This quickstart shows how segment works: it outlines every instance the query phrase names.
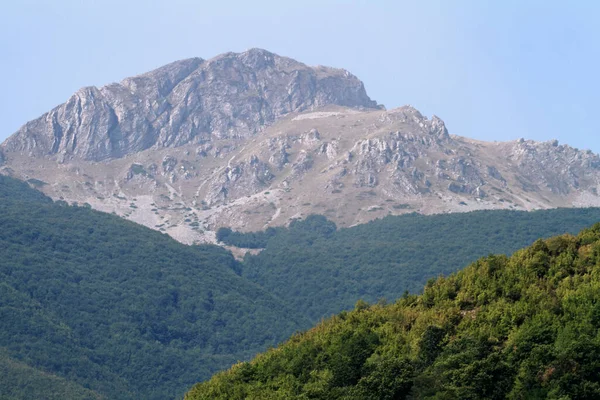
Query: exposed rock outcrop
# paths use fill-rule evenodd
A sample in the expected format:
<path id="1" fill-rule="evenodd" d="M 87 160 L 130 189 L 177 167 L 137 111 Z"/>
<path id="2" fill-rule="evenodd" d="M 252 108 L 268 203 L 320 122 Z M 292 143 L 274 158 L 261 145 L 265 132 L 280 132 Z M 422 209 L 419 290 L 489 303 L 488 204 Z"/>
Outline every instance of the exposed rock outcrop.
<path id="1" fill-rule="evenodd" d="M 224 171 L 213 178 L 210 184 L 210 188 L 206 196 L 205 202 L 210 205 L 226 203 L 228 201 L 253 194 L 265 189 L 274 177 L 270 169 L 268 164 L 262 161 L 257 156 L 253 155 L 247 161 L 243 161 L 237 164 L 225 167 Z"/>
<path id="2" fill-rule="evenodd" d="M 99 88 L 87 87 L 78 91 L 65 103 L 24 126 L 2 145 L 7 151 L 27 153 L 32 156 L 54 156 L 60 161 L 76 158 L 95 161 L 119 158 L 153 147 L 159 148 L 180 146 L 190 143 L 197 143 L 216 138 L 247 138 L 288 113 L 309 110 L 328 105 L 336 105 L 361 108 L 378 108 L 377 104 L 368 97 L 361 81 L 345 70 L 323 67 L 310 67 L 291 59 L 258 49 L 253 49 L 243 53 L 227 53 L 208 60 L 196 58 L 175 62 L 150 72 Z"/>
<path id="3" fill-rule="evenodd" d="M 597 174 L 600 169 L 600 157 L 590 151 L 581 151 L 566 145 L 559 145 L 558 141 L 554 140 L 546 142 L 536 142 L 527 140 L 521 140 L 504 145 L 508 161 L 515 164 L 521 175 L 526 186 L 545 186 L 554 193 L 561 194 L 567 194 L 583 185 L 597 183 Z"/>

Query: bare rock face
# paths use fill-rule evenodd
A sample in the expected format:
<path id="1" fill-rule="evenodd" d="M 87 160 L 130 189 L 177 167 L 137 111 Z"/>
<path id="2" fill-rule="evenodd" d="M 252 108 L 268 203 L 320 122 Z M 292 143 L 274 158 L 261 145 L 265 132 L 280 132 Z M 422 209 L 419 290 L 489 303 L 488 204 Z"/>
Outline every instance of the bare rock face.
<path id="1" fill-rule="evenodd" d="M 309 171 L 313 167 L 314 163 L 313 158 L 310 152 L 305 151 L 301 151 L 297 158 L 296 162 L 292 165 L 293 175 L 294 177 L 298 177 L 303 175 Z"/>
<path id="2" fill-rule="evenodd" d="M 496 167 L 487 165 L 487 173 L 489 177 L 494 179 L 506 185 L 506 181 L 502 175 L 498 170 Z"/>
<path id="3" fill-rule="evenodd" d="M 274 165 L 277 170 L 281 170 L 289 162 L 288 155 L 285 144 L 275 149 L 272 153 L 269 159 L 269 162 Z"/>
<path id="4" fill-rule="evenodd" d="M 412 107 L 406 106 L 389 112 L 380 119 L 387 123 L 409 125 L 409 129 L 396 130 L 382 137 L 366 139 L 356 142 L 350 153 L 352 155 L 354 168 L 352 172 L 355 177 L 354 185 L 360 187 L 373 187 L 378 186 L 382 172 L 393 178 L 393 182 L 402 190 L 415 194 L 427 190 L 428 185 L 424 172 L 414 167 L 416 160 L 434 151 L 442 153 L 447 152 L 452 141 L 443 121 L 435 116 L 428 120 Z M 438 160 L 438 176 L 447 179 L 451 179 L 450 175 L 446 175 L 447 164 L 445 160 Z M 473 173 L 464 171 L 464 167 L 455 174 L 454 179 L 462 179 Z"/>
<path id="5" fill-rule="evenodd" d="M 227 53 L 206 61 L 196 58 L 175 62 L 150 72 L 99 88 L 87 87 L 78 91 L 65 103 L 24 126 L 3 144 L 3 148 L 10 152 L 26 153 L 31 156 L 54 156 L 61 162 L 73 158 L 96 161 L 120 158 L 150 148 L 176 147 L 191 143 L 202 143 L 213 138 L 248 138 L 287 113 L 305 111 L 328 105 L 336 105 L 360 108 L 378 108 L 377 104 L 367 96 L 362 82 L 345 70 L 322 67 L 309 67 L 294 60 L 258 49 L 253 49 L 243 53 Z"/>
<path id="6" fill-rule="evenodd" d="M 167 155 L 163 157 L 162 164 L 162 170 L 163 174 L 167 174 L 175 170 L 176 166 L 177 166 L 178 162 L 177 158 L 174 157 L 169 155 Z"/>
<path id="7" fill-rule="evenodd" d="M 262 161 L 257 156 L 253 155 L 246 161 L 243 161 L 234 165 L 227 166 L 224 171 L 213 178 L 211 185 L 206 197 L 205 203 L 212 205 L 222 203 L 253 194 L 265 189 L 274 177 L 270 169 L 268 164 Z"/>
<path id="8" fill-rule="evenodd" d="M 553 193 L 566 195 L 580 187 L 586 181 L 590 181 L 600 170 L 600 157 L 590 151 L 583 151 L 564 145 L 559 145 L 558 141 L 539 142 L 520 140 L 512 143 L 507 149 L 508 154 L 507 158 L 511 161 L 517 163 L 519 169 L 523 175 L 523 188 L 531 190 L 541 186 L 550 189 Z"/>

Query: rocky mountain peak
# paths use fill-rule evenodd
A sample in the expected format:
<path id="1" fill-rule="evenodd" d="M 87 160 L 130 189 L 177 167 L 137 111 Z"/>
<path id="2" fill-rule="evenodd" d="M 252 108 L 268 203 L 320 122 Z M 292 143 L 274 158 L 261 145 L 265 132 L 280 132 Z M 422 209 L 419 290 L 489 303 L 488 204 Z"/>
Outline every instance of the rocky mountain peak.
<path id="1" fill-rule="evenodd" d="M 284 57 L 280 57 L 275 54 L 263 49 L 253 48 L 241 53 L 235 53 L 231 52 L 225 54 L 219 58 L 226 59 L 238 59 L 246 66 L 251 69 L 260 70 L 275 67 L 276 62 L 281 62 L 289 64 L 293 64 L 299 67 L 303 64 L 289 58 Z"/>
<path id="2" fill-rule="evenodd" d="M 405 106 L 390 110 L 382 115 L 382 122 L 393 123 L 401 122 L 412 126 L 413 130 L 420 130 L 422 134 L 435 136 L 440 140 L 445 140 L 449 139 L 449 134 L 447 129 L 443 120 L 434 115 L 429 119 L 421 114 L 417 109 L 410 105 Z"/>
<path id="3" fill-rule="evenodd" d="M 255 134 L 288 113 L 310 110 L 329 105 L 367 109 L 380 107 L 369 98 L 361 81 L 345 70 L 323 67 L 310 67 L 297 61 L 260 49 L 251 49 L 242 53 L 226 53 L 208 60 L 193 58 L 172 63 L 147 73 L 99 88 L 89 87 L 80 89 L 65 103 L 25 125 L 1 146 L 8 152 L 16 152 L 33 156 L 51 156 L 60 162 L 70 158 L 97 161 L 119 158 L 151 148 L 177 147 L 190 143 L 203 143 L 211 139 L 246 138 Z"/>
<path id="4" fill-rule="evenodd" d="M 177 84 L 187 77 L 201 65 L 206 61 L 201 58 L 191 58 L 174 62 L 144 74 L 124 79 L 120 84 L 107 85 L 107 87 L 113 87 L 116 89 L 121 86 L 136 94 L 140 97 L 167 96 Z M 157 93 L 150 93 L 146 91 L 153 88 Z"/>
<path id="5" fill-rule="evenodd" d="M 409 105 L 386 111 L 368 97 L 361 81 L 346 70 L 320 66 L 312 67 L 258 48 L 241 53 L 226 53 L 208 60 L 194 58 L 178 61 L 149 72 L 98 88 L 88 86 L 77 91 L 63 104 L 26 125 L 0 147 L 0 172 L 33 182 L 51 197 L 111 212 L 169 234 L 185 243 L 214 242 L 215 232 L 222 225 L 245 231 L 283 225 L 313 213 L 323 214 L 340 226 L 350 226 L 392 214 L 456 212 L 499 208 L 528 210 L 557 207 L 600 206 L 600 156 L 552 141 L 538 142 L 522 139 L 504 143 L 479 141 L 449 134 L 444 122 L 435 115 L 428 118 Z"/>

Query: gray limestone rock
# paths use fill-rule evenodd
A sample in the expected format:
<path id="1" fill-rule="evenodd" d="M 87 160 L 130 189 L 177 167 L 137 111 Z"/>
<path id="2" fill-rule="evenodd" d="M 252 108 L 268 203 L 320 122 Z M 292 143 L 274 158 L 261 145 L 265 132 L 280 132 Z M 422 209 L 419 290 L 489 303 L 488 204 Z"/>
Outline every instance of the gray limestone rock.
<path id="1" fill-rule="evenodd" d="M 566 145 L 559 145 L 556 140 L 545 142 L 538 142 L 521 139 L 515 142 L 510 143 L 505 150 L 508 154 L 507 158 L 515 164 L 523 185 L 523 190 L 534 191 L 540 186 L 544 186 L 550 189 L 553 193 L 565 195 L 581 187 L 581 182 L 600 170 L 600 156 L 589 151 L 582 151 Z"/>
<path id="2" fill-rule="evenodd" d="M 502 175 L 495 166 L 487 166 L 487 172 L 489 176 L 495 179 L 505 183 L 506 182 L 503 176 Z"/>
<path id="3" fill-rule="evenodd" d="M 168 155 L 164 157 L 162 161 L 162 165 L 163 173 L 166 174 L 170 172 L 174 171 L 178 163 L 178 160 L 174 157 Z"/>
<path id="4" fill-rule="evenodd" d="M 210 187 L 205 200 L 207 204 L 212 205 L 225 203 L 230 199 L 234 199 L 253 194 L 258 192 L 266 188 L 275 176 L 271 171 L 268 164 L 260 160 L 256 155 L 251 155 L 248 161 L 243 161 L 237 164 L 226 167 L 223 172 L 214 178 L 210 183 Z"/>
<path id="5" fill-rule="evenodd" d="M 99 88 L 89 87 L 80 89 L 65 103 L 25 125 L 2 145 L 5 150 L 24 153 L 34 156 L 53 156 L 62 161 L 73 158 L 95 161 L 119 158 L 153 147 L 160 148 L 175 147 L 190 143 L 202 143 L 213 138 L 247 138 L 288 113 L 305 111 L 328 105 L 335 105 L 359 108 L 380 108 L 367 95 L 362 82 L 346 70 L 323 67 L 311 67 L 291 59 L 258 49 L 252 49 L 242 53 L 227 53 L 208 60 L 194 58 L 175 62 L 150 72 Z"/>
<path id="6" fill-rule="evenodd" d="M 292 167 L 293 172 L 295 176 L 299 176 L 305 173 L 314 166 L 314 160 L 311 154 L 305 151 L 301 151 Z"/>

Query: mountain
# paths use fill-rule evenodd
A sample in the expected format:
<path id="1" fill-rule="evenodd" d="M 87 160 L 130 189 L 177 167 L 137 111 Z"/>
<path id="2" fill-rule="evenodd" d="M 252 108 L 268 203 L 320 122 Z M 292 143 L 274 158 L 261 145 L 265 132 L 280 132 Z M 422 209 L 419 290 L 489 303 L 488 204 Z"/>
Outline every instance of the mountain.
<path id="1" fill-rule="evenodd" d="M 531 247 L 518 251 L 512 256 L 489 256 L 448 277 L 429 281 L 421 295 L 406 295 L 391 305 L 372 305 L 359 301 L 353 311 L 341 313 L 305 333 L 295 335 L 288 342 L 257 357 L 251 362 L 237 364 L 227 371 L 218 374 L 209 381 L 197 385 L 185 395 L 187 400 L 221 399 L 415 399 L 600 399 L 600 336 L 600 224 L 575 236 L 565 235 L 535 242 Z"/>
<path id="2" fill-rule="evenodd" d="M 209 60 L 193 59 L 176 62 L 148 73 L 99 88 L 84 88 L 72 96 L 67 102 L 21 128 L 0 146 L 0 173 L 35 182 L 51 198 L 91 205 L 95 209 L 111 212 L 166 233 L 184 243 L 214 242 L 216 229 L 225 225 L 239 231 L 256 231 L 272 226 L 282 226 L 311 214 L 323 214 L 340 226 L 351 226 L 389 215 L 417 212 L 427 214 L 488 209 L 510 209 L 527 210 L 566 207 L 599 206 L 600 157 L 589 151 L 582 151 L 554 141 L 538 142 L 523 139 L 504 143 L 478 141 L 450 134 L 443 121 L 435 116 L 428 118 L 411 106 L 386 111 L 367 96 L 362 82 L 345 70 L 310 66 L 256 48 L 240 54 L 227 53 Z"/>
<path id="3" fill-rule="evenodd" d="M 142 399 L 166 399 L 180 397 L 189 386 L 238 360 L 248 359 L 257 352 L 276 344 L 295 331 L 306 326 L 309 322 L 274 296 L 239 275 L 240 265 L 227 250 L 216 246 L 186 246 L 165 235 L 111 215 L 49 199 L 23 182 L 0 176 L 0 365 L 0 398 L 64 398 L 60 394 L 66 392 L 77 398 Z"/>

